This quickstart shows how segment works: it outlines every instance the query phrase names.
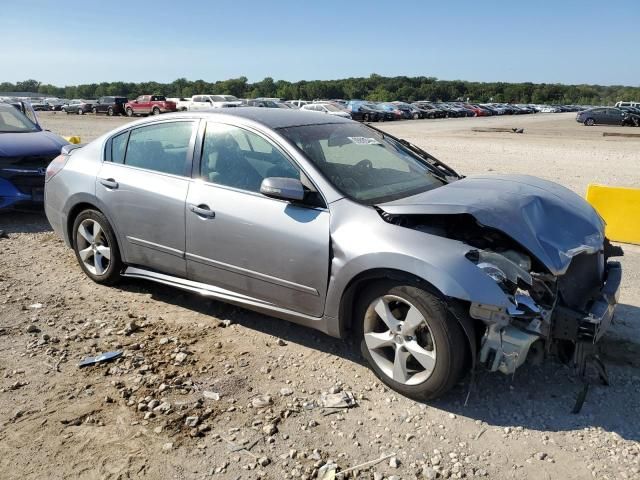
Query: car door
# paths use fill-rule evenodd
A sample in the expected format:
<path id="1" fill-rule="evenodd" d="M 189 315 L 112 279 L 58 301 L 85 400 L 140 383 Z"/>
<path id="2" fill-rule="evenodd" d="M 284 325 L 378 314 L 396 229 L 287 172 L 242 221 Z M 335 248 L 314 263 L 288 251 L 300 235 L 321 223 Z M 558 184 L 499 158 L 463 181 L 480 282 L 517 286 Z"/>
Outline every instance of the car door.
<path id="1" fill-rule="evenodd" d="M 607 108 L 607 123 L 613 125 L 621 125 L 624 115 L 622 111 L 616 108 Z"/>
<path id="2" fill-rule="evenodd" d="M 177 120 L 156 122 L 128 130 L 109 139 L 106 144 L 105 158 L 96 180 L 96 192 L 118 236 L 120 249 L 126 263 L 150 268 L 169 274 L 186 277 L 185 248 L 185 203 L 190 182 L 191 165 L 197 127 L 197 122 L 192 120 Z"/>
<path id="3" fill-rule="evenodd" d="M 208 122 L 201 152 L 199 178 L 192 181 L 188 194 L 186 225 L 187 233 L 186 254 L 188 278 L 205 283 L 279 307 L 314 316 L 322 316 L 328 279 L 329 263 L 329 213 L 320 198 L 310 204 L 297 204 L 267 197 L 259 193 L 262 180 L 268 177 L 300 177 L 300 171 L 283 151 L 256 131 L 225 124 Z"/>

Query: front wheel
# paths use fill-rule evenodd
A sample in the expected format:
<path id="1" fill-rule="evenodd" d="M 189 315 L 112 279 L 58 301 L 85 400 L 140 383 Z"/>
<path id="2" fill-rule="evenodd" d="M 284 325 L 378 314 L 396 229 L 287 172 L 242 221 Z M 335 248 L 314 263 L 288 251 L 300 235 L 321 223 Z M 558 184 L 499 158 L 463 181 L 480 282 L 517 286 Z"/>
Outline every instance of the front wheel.
<path id="1" fill-rule="evenodd" d="M 92 113 L 95 115 L 97 115 L 98 111 L 97 112 L 97 108 L 92 108 Z"/>
<path id="2" fill-rule="evenodd" d="M 78 261 L 85 274 L 97 283 L 112 285 L 121 279 L 122 263 L 114 233 L 105 216 L 97 210 L 85 210 L 76 217 L 73 228 L 73 247 Z"/>
<path id="3" fill-rule="evenodd" d="M 77 114 L 79 115 L 83 115 L 84 114 L 84 110 L 83 112 L 82 108 L 80 108 L 77 110 Z"/>
<path id="4" fill-rule="evenodd" d="M 418 400 L 435 399 L 451 389 L 462 376 L 468 353 L 468 348 L 463 331 L 457 321 L 449 316 L 445 307 L 436 297 L 424 290 L 414 286 L 382 281 L 369 288 L 358 300 L 355 318 L 359 325 L 359 338 L 361 353 L 377 376 L 391 388 L 408 397 Z"/>
<path id="5" fill-rule="evenodd" d="M 131 108 L 127 108 L 125 112 L 128 117 L 133 117 L 134 113 L 132 109 Z"/>
<path id="6" fill-rule="evenodd" d="M 596 123 L 595 122 L 593 118 L 589 118 L 585 120 L 584 124 L 587 126 L 592 126 Z"/>
<path id="7" fill-rule="evenodd" d="M 152 110 L 152 114 L 155 115 L 159 115 L 160 113 L 160 109 L 158 107 L 154 107 Z"/>
<path id="8" fill-rule="evenodd" d="M 109 107 L 107 111 L 107 115 L 109 116 L 113 116 L 114 115 L 114 111 L 113 108 Z"/>

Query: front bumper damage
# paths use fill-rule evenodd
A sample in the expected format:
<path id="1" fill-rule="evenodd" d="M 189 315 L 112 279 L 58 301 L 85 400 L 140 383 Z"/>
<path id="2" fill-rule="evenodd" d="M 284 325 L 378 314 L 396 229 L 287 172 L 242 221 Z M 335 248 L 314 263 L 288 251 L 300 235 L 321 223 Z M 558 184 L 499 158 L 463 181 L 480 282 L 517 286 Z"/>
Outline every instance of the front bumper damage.
<path id="1" fill-rule="evenodd" d="M 472 303 L 469 315 L 486 323 L 487 327 L 480 346 L 479 361 L 492 371 L 499 371 L 505 374 L 513 374 L 517 368 L 523 364 L 533 344 L 540 341 L 548 352 L 559 341 L 565 341 L 575 346 L 574 366 L 580 371 L 584 370 L 582 352 L 600 340 L 611 324 L 618 301 L 622 275 L 620 262 L 608 261 L 605 265 L 602 285 L 585 309 L 577 309 L 557 303 L 552 309 L 541 308 L 527 295 L 518 294 L 514 296 L 514 306 L 505 310 L 489 306 Z"/>

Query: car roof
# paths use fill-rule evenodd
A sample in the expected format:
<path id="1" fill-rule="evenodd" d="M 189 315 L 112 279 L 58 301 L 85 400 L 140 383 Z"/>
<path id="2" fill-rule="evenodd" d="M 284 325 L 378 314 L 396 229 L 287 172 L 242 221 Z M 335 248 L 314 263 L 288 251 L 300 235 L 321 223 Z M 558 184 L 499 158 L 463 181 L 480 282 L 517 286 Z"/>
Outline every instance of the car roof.
<path id="1" fill-rule="evenodd" d="M 304 110 L 282 109 L 255 107 L 237 107 L 235 108 L 216 109 L 208 112 L 214 114 L 222 114 L 245 118 L 262 124 L 270 128 L 274 129 L 306 125 L 351 122 L 351 120 L 344 118 L 332 116 L 320 115 L 316 112 Z"/>

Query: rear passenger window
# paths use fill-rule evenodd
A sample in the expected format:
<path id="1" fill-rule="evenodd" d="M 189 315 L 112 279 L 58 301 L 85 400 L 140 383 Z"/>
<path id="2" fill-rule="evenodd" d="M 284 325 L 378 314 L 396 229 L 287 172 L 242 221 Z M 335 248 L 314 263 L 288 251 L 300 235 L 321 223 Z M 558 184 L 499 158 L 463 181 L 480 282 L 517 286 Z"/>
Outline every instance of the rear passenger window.
<path id="1" fill-rule="evenodd" d="M 124 163 L 127 141 L 128 136 L 130 132 L 127 131 L 113 138 L 111 144 L 111 160 L 113 163 L 117 163 L 121 164 Z"/>
<path id="2" fill-rule="evenodd" d="M 194 122 L 172 122 L 143 127 L 132 130 L 129 139 L 126 149 L 125 164 L 135 167 L 171 174 L 184 176 L 188 174 L 186 163 L 189 143 L 193 132 Z"/>

